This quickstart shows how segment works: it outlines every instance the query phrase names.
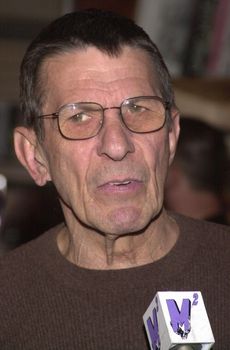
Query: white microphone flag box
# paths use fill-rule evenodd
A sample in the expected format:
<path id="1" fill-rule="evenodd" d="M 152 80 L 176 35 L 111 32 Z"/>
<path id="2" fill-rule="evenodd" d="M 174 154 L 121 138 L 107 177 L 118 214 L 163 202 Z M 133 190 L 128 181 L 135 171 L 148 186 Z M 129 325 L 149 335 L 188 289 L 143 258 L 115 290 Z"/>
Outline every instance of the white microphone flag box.
<path id="1" fill-rule="evenodd" d="M 215 342 L 201 292 L 197 291 L 180 292 L 174 291 L 168 291 L 166 292 L 158 292 L 155 296 L 148 308 L 143 316 L 144 323 L 148 338 L 151 350 L 159 350 L 180 349 L 179 345 L 183 345 L 182 349 L 186 349 L 185 345 L 188 345 L 187 349 L 204 350 L 209 350 Z"/>

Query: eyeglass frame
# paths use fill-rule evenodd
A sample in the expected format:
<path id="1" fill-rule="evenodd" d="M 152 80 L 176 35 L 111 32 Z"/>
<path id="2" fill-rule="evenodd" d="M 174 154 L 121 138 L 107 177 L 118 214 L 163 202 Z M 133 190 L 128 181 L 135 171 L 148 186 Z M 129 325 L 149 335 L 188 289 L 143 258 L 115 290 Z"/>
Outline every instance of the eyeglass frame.
<path id="1" fill-rule="evenodd" d="M 57 119 L 57 123 L 59 131 L 62 137 L 68 140 L 86 140 L 94 137 L 98 135 L 104 124 L 105 113 L 104 112 L 107 110 L 114 109 L 118 109 L 120 112 L 120 116 L 123 123 L 128 130 L 134 133 L 140 134 L 144 134 L 152 132 L 155 132 L 163 128 L 165 124 L 167 115 L 167 111 L 168 111 L 170 107 L 170 103 L 169 101 L 165 101 L 163 98 L 156 95 L 150 96 L 152 95 L 149 95 L 145 96 L 137 96 L 124 99 L 119 106 L 103 107 L 100 103 L 89 101 L 90 102 L 84 101 L 72 103 L 68 103 L 61 106 L 59 108 L 56 112 L 37 116 L 36 118 L 43 119 Z M 75 138 L 69 137 L 63 134 L 63 133 L 60 126 L 60 121 L 59 114 L 60 116 L 60 111 L 67 106 L 82 104 L 80 103 L 93 104 L 100 106 L 103 113 L 102 115 L 102 120 L 100 128 L 98 129 L 97 133 L 91 136 L 83 138 Z M 122 108 L 122 107 L 126 101 L 133 100 L 137 99 L 138 98 L 154 99 L 161 102 L 165 109 L 165 111 L 164 120 L 162 124 L 159 128 L 148 131 L 134 131 L 127 126 L 124 120 L 124 118 L 121 112 Z"/>

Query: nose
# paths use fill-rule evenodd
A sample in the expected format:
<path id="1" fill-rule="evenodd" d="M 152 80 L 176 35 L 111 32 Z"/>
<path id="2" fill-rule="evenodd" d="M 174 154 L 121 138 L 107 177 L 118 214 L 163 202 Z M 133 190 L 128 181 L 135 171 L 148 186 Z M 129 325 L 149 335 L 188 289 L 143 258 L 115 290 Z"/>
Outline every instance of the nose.
<path id="1" fill-rule="evenodd" d="M 132 153 L 135 149 L 133 141 L 133 135 L 131 131 L 129 131 L 120 118 L 118 109 L 109 109 L 111 110 L 106 110 L 104 118 L 104 123 L 102 128 L 98 136 L 99 140 L 97 150 L 99 156 L 105 155 L 111 159 L 117 161 L 123 160 L 128 153 Z"/>

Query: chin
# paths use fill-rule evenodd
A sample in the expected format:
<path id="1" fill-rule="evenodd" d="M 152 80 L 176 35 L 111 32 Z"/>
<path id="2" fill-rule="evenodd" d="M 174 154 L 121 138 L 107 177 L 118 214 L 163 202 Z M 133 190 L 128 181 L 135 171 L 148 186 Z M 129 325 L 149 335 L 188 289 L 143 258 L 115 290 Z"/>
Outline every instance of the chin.
<path id="1" fill-rule="evenodd" d="M 103 217 L 101 222 L 96 225 L 99 230 L 104 233 L 110 234 L 115 236 L 119 236 L 131 234 L 140 233 L 149 225 L 152 220 L 152 213 L 148 215 L 143 213 L 139 210 L 134 210 L 130 208 L 125 208 L 118 210 L 110 212 L 109 215 Z"/>

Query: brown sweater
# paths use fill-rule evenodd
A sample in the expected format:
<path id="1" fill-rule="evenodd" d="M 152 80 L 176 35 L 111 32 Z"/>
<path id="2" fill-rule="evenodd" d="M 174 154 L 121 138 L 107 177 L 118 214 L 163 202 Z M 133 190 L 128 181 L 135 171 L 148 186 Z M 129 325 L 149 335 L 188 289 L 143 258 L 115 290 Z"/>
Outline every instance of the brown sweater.
<path id="1" fill-rule="evenodd" d="M 230 350 L 230 228 L 190 219 L 179 216 L 175 216 L 180 228 L 180 236 L 178 242 L 168 255 L 156 262 L 140 267 L 121 270 L 100 271 L 80 268 L 68 262 L 59 252 L 56 245 L 56 237 L 58 229 L 54 228 L 37 239 L 11 252 L 2 258 L 0 265 L 0 350 L 29 350 L 33 349 L 44 350 L 74 349 L 85 350 L 140 350 L 149 349 L 147 342 L 143 325 L 142 316 L 157 291 L 177 290 L 186 291 L 200 290 L 203 296 L 216 341 L 214 349 L 223 350 Z"/>

